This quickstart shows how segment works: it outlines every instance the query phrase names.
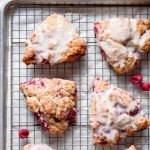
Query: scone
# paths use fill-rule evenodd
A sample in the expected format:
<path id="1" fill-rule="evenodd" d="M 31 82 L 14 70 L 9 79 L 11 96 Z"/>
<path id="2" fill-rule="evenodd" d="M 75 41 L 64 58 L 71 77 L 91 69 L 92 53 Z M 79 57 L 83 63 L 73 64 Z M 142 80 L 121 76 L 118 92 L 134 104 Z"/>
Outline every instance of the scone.
<path id="1" fill-rule="evenodd" d="M 23 150 L 54 150 L 48 146 L 49 145 L 43 144 L 28 144 L 24 146 Z"/>
<path id="2" fill-rule="evenodd" d="M 136 150 L 135 146 L 133 145 L 131 146 L 127 149 L 125 150 Z"/>
<path id="3" fill-rule="evenodd" d="M 73 81 L 58 79 L 54 78 L 52 79 L 48 79 L 44 78 L 44 79 L 39 78 L 35 78 L 31 80 L 32 81 L 22 83 L 20 84 L 20 88 L 22 92 L 24 95 L 25 101 L 29 108 L 34 114 L 37 119 L 43 128 L 45 130 L 50 133 L 62 133 L 67 129 L 69 125 L 75 122 L 76 118 L 76 110 L 74 107 L 77 100 L 77 94 L 76 83 Z"/>
<path id="4" fill-rule="evenodd" d="M 128 92 L 122 89 L 115 87 L 107 82 L 100 79 L 101 78 L 96 78 L 94 81 L 94 89 L 92 97 L 91 108 L 91 114 L 90 123 L 92 131 L 92 139 L 94 144 L 97 144 L 110 146 L 118 142 L 121 138 L 125 138 L 130 135 L 134 134 L 134 133 L 143 129 L 149 126 L 150 124 L 144 113 L 141 109 L 141 104 L 134 99 Z"/>
<path id="5" fill-rule="evenodd" d="M 79 36 L 79 34 L 71 23 L 63 16 L 59 14 L 53 14 L 45 19 L 42 23 L 30 36 L 26 42 L 25 54 L 24 54 L 23 58 L 23 62 L 27 64 L 52 64 L 50 65 L 66 62 L 73 62 L 78 60 L 81 56 L 85 55 L 86 48 L 86 44 L 84 40 Z"/>
<path id="6" fill-rule="evenodd" d="M 94 29 L 97 39 L 101 52 L 104 57 L 110 64 L 116 72 L 122 74 L 122 73 L 126 73 L 131 71 L 139 65 L 139 62 L 141 53 L 145 53 L 150 51 L 150 20 L 144 19 L 139 19 L 119 18 L 111 18 L 113 19 L 108 19 L 95 22 Z"/>

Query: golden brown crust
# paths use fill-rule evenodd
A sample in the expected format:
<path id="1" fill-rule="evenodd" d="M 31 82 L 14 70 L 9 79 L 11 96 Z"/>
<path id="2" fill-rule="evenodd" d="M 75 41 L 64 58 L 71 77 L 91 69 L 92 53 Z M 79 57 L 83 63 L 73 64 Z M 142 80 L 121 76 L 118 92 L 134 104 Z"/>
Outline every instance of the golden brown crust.
<path id="1" fill-rule="evenodd" d="M 144 36 L 144 35 L 147 31 L 149 35 L 144 42 L 144 45 L 143 43 L 140 51 L 144 53 L 149 52 L 150 50 L 150 20 L 144 19 L 140 19 L 142 20 L 137 20 L 137 29 L 138 33 L 142 36 Z"/>
<path id="2" fill-rule="evenodd" d="M 78 39 L 72 40 L 72 41 L 67 44 L 69 45 L 67 45 L 69 49 L 65 51 L 62 52 L 62 55 L 63 57 L 60 62 L 73 62 L 79 60 L 81 56 L 84 56 L 85 54 L 86 45 L 84 40 L 80 38 Z"/>
<path id="3" fill-rule="evenodd" d="M 28 82 L 25 82 L 20 84 L 20 88 L 24 95 L 26 104 L 27 104 L 29 108 L 34 114 L 44 129 L 45 130 L 50 133 L 62 133 L 68 128 L 69 124 L 73 123 L 75 121 L 76 115 L 76 109 L 74 108 L 76 100 L 77 100 L 76 87 L 76 83 L 73 81 L 64 80 L 60 79 L 46 79 L 35 78 Z"/>
<path id="4" fill-rule="evenodd" d="M 36 54 L 34 49 L 30 49 L 26 48 L 25 51 L 25 53 L 22 60 L 23 60 L 24 63 L 28 65 L 29 64 L 35 64 L 36 62 L 36 60 L 34 58 Z"/>
<path id="5" fill-rule="evenodd" d="M 114 62 L 110 62 L 110 63 L 115 71 L 120 74 L 123 74 L 129 72 L 133 70 L 139 65 L 140 62 L 141 61 L 133 58 L 127 57 L 129 58 L 126 58 L 125 62 L 125 66 L 122 68 L 121 68 L 118 66 L 114 67 L 116 66 L 113 66 Z"/>
<path id="6" fill-rule="evenodd" d="M 144 19 L 141 19 L 137 20 L 137 30 L 140 35 L 143 35 L 146 31 L 146 30 L 150 29 L 150 20 Z"/>
<path id="7" fill-rule="evenodd" d="M 141 52 L 146 53 L 146 52 L 150 52 L 150 37 L 148 38 L 147 39 L 142 46 L 141 51 Z M 149 33 L 150 35 L 150 32 Z"/>

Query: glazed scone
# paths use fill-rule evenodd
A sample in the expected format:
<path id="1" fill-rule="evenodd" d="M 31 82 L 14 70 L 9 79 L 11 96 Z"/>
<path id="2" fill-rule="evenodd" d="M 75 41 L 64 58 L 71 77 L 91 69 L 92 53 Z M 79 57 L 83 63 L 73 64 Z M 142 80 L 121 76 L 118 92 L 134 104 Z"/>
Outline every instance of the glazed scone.
<path id="1" fill-rule="evenodd" d="M 127 149 L 125 150 L 136 150 L 135 146 L 133 145 L 131 146 Z"/>
<path id="2" fill-rule="evenodd" d="M 113 19 L 100 20 L 102 21 L 95 22 L 94 29 L 97 39 L 101 52 L 104 57 L 110 64 L 116 72 L 122 74 L 122 73 L 126 73 L 131 71 L 139 65 L 139 62 L 141 53 L 145 53 L 150 51 L 150 20 L 144 19 L 139 19 L 119 18 L 111 18 Z"/>
<path id="3" fill-rule="evenodd" d="M 145 118 L 145 114 L 141 109 L 141 104 L 134 99 L 128 92 L 122 89 L 115 87 L 107 82 L 100 79 L 101 78 L 96 78 L 94 81 L 94 89 L 92 97 L 91 108 L 91 112 L 90 123 L 92 131 L 92 139 L 94 144 L 97 144 L 111 146 L 116 143 L 122 138 L 126 138 L 128 136 L 133 134 L 138 131 L 142 130 L 150 125 L 150 123 L 146 117 Z"/>
<path id="4" fill-rule="evenodd" d="M 63 16 L 59 14 L 53 14 L 45 19 L 42 23 L 30 36 L 26 42 L 25 54 L 24 54 L 23 58 L 23 62 L 27 64 L 52 64 L 50 65 L 66 62 L 73 62 L 78 60 L 81 56 L 85 55 L 86 48 L 86 44 L 84 40 L 79 35 L 79 34 L 74 27 L 72 23 L 71 23 Z"/>
<path id="5" fill-rule="evenodd" d="M 43 144 L 28 144 L 24 146 L 23 150 L 54 150 L 48 146 L 49 145 Z"/>
<path id="6" fill-rule="evenodd" d="M 54 78 L 53 79 L 49 79 L 43 78 L 44 79 L 39 78 L 35 78 L 31 80 L 32 81 L 22 83 L 20 84 L 20 88 L 22 92 L 24 95 L 25 101 L 31 111 L 32 111 L 44 130 L 50 133 L 63 133 L 68 127 L 68 126 L 76 121 L 76 114 L 75 103 L 77 100 L 77 94 L 76 83 L 73 81 L 66 80 Z"/>

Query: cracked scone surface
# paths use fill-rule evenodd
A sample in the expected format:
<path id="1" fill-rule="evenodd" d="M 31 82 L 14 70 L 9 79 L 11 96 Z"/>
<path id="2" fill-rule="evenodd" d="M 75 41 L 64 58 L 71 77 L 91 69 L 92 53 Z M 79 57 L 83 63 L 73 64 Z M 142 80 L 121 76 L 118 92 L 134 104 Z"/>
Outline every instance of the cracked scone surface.
<path id="1" fill-rule="evenodd" d="M 150 51 L 150 20 L 144 19 L 139 19 L 119 18 L 111 18 L 113 19 L 108 19 L 95 22 L 94 27 L 94 29 L 97 39 L 101 52 L 104 57 L 110 64 L 116 72 L 122 74 L 122 73 L 126 73 L 131 71 L 139 65 L 139 62 L 141 53 L 145 53 Z"/>
<path id="2" fill-rule="evenodd" d="M 25 54 L 24 54 L 23 58 L 23 62 L 27 64 L 52 64 L 50 65 L 66 62 L 71 62 L 79 60 L 81 56 L 85 55 L 86 48 L 86 44 L 84 40 L 79 36 L 79 32 L 77 32 L 72 23 L 69 22 L 63 15 L 57 14 L 53 14 L 45 19 L 41 24 L 30 36 L 26 42 Z"/>
<path id="3" fill-rule="evenodd" d="M 54 150 L 52 148 L 45 144 L 28 144 L 24 146 L 23 149 L 24 150 Z"/>
<path id="4" fill-rule="evenodd" d="M 24 95 L 25 101 L 29 108 L 34 114 L 38 121 L 41 125 L 43 129 L 50 133 L 62 133 L 67 129 L 69 125 L 75 122 L 76 118 L 76 114 L 75 103 L 77 100 L 77 94 L 76 83 L 73 81 L 66 80 L 54 78 L 52 79 L 43 78 L 43 79 L 39 78 L 35 78 L 28 82 L 24 82 L 20 84 L 20 88 L 22 92 Z"/>
<path id="5" fill-rule="evenodd" d="M 141 109 L 141 104 L 134 99 L 128 92 L 122 89 L 115 87 L 107 82 L 100 79 L 101 78 L 96 78 L 94 81 L 94 89 L 92 97 L 91 108 L 91 112 L 90 123 L 92 131 L 92 135 L 93 143 L 95 144 L 106 145 L 110 146 L 118 142 L 121 138 L 125 138 L 130 135 L 149 126 L 150 122 L 148 120 L 145 116 L 145 114 Z"/>
<path id="6" fill-rule="evenodd" d="M 125 150 L 136 150 L 136 149 L 134 145 L 132 145 L 127 149 Z"/>

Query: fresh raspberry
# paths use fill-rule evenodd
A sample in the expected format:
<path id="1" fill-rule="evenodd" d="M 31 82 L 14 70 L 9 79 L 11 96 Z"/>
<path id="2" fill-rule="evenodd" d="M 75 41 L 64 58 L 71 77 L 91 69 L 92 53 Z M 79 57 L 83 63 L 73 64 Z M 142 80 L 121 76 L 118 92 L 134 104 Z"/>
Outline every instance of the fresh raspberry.
<path id="1" fill-rule="evenodd" d="M 133 84 L 137 84 L 141 82 L 143 79 L 142 75 L 140 74 L 136 74 L 132 76 L 132 82 Z"/>
<path id="2" fill-rule="evenodd" d="M 19 130 L 18 134 L 20 138 L 25 139 L 23 138 L 27 138 L 29 134 L 29 130 L 25 129 L 20 129 L 22 130 Z"/>
<path id="3" fill-rule="evenodd" d="M 150 83 L 145 83 L 147 82 L 141 84 L 141 89 L 144 91 L 149 91 L 150 89 Z"/>

